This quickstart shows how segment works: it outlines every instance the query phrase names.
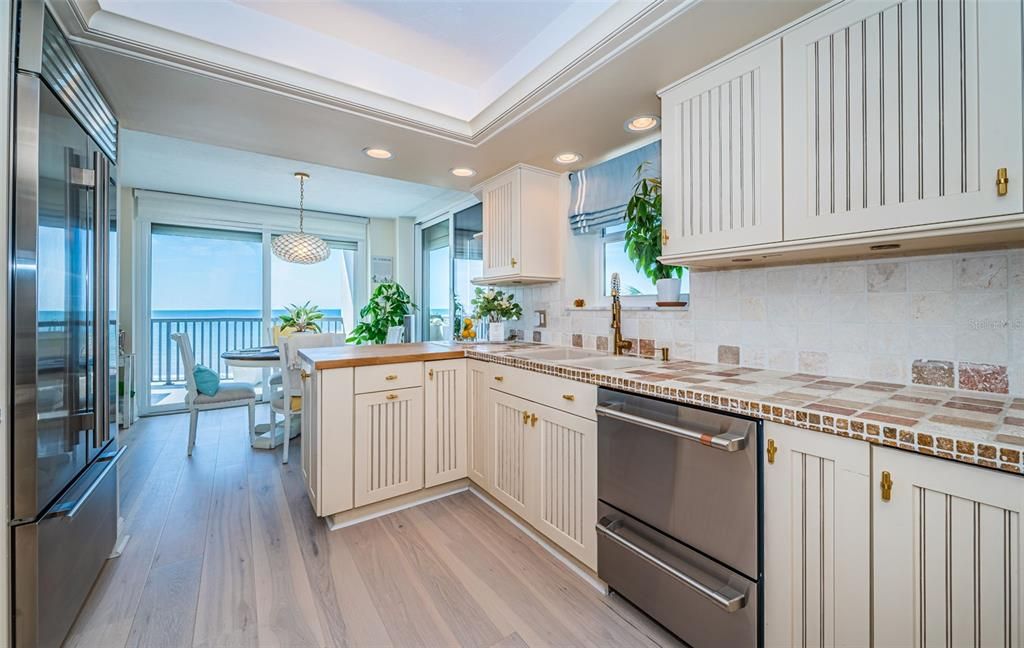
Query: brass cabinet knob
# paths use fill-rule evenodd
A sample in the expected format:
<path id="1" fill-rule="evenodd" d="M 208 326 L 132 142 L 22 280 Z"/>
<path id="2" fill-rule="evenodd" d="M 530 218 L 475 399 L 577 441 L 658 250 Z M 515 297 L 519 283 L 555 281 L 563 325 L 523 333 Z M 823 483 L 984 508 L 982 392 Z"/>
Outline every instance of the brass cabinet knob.
<path id="1" fill-rule="evenodd" d="M 497 375 L 499 376 L 494 376 L 494 380 L 498 382 L 503 382 L 504 378 L 503 376 Z"/>
<path id="2" fill-rule="evenodd" d="M 515 257 L 512 257 L 511 260 L 511 265 L 514 269 L 518 263 Z"/>
<path id="3" fill-rule="evenodd" d="M 538 420 L 538 416 L 535 414 L 531 414 L 530 417 L 530 423 L 531 427 L 535 427 Z"/>
<path id="4" fill-rule="evenodd" d="M 998 196 L 1006 196 L 1008 192 L 1008 169 L 1004 167 L 997 170 L 996 185 Z"/>
<path id="5" fill-rule="evenodd" d="M 776 454 L 778 449 L 774 439 L 768 439 L 766 450 L 767 454 L 767 459 L 769 464 L 774 464 Z"/>
<path id="6" fill-rule="evenodd" d="M 386 395 L 386 399 L 389 400 L 394 400 L 398 398 L 398 394 L 392 393 L 390 393 Z"/>
<path id="7" fill-rule="evenodd" d="M 564 400 L 571 401 L 575 401 L 575 395 L 570 393 L 571 394 L 563 394 L 562 397 Z"/>
<path id="8" fill-rule="evenodd" d="M 887 502 L 891 500 L 893 483 L 891 475 L 889 471 L 882 471 L 880 484 L 881 492 L 881 500 Z"/>
<path id="9" fill-rule="evenodd" d="M 386 382 L 387 381 L 393 381 L 398 379 L 398 376 L 394 374 L 390 374 L 385 377 Z"/>
<path id="10" fill-rule="evenodd" d="M 302 380 L 306 380 L 310 378 L 311 374 L 305 370 L 300 370 L 300 375 Z"/>
<path id="11" fill-rule="evenodd" d="M 522 420 L 523 424 L 526 424 L 529 420 L 529 413 L 523 410 L 522 415 Z"/>
<path id="12" fill-rule="evenodd" d="M 434 376 L 434 371 L 432 368 L 428 370 L 428 378 L 429 380 L 433 380 Z"/>

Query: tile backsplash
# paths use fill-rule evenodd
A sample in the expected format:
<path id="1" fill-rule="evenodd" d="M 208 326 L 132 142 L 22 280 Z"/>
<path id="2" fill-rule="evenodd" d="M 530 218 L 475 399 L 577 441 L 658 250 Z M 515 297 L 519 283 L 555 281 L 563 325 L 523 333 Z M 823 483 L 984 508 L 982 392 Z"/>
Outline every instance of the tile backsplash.
<path id="1" fill-rule="evenodd" d="M 667 345 L 671 357 L 808 373 L 1024 395 L 1024 249 L 1003 250 L 692 273 L 690 307 L 686 310 L 625 310 L 622 335 L 635 341 L 634 347 L 647 356 Z M 610 333 L 610 311 L 566 308 L 575 295 L 564 295 L 561 283 L 516 290 L 524 306 L 524 321 L 511 327 L 523 330 L 527 340 L 607 350 Z M 547 310 L 547 328 L 531 328 L 533 310 Z"/>

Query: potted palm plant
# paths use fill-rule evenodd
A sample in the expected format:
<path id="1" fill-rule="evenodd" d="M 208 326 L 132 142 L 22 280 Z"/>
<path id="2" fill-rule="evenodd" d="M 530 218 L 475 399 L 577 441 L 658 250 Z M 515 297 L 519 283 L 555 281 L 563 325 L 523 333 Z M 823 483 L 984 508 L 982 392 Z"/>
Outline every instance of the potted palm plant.
<path id="1" fill-rule="evenodd" d="M 301 306 L 293 304 L 286 307 L 286 313 L 280 316 L 281 328 L 282 332 L 296 333 L 313 332 L 317 333 L 321 331 L 320 322 L 324 316 L 317 305 L 312 305 L 308 301 Z"/>
<path id="2" fill-rule="evenodd" d="M 386 342 L 388 327 L 403 325 L 405 315 L 409 314 L 418 308 L 412 301 L 410 296 L 399 284 L 392 282 L 380 284 L 374 291 L 367 304 L 360 311 L 361 322 L 353 329 L 346 341 L 358 344 L 378 344 Z"/>
<path id="3" fill-rule="evenodd" d="M 655 282 L 659 303 L 676 303 L 680 294 L 681 278 L 685 268 L 662 264 L 658 259 L 662 250 L 662 187 L 660 178 L 642 176 L 646 163 L 638 167 L 636 173 L 638 180 L 634 187 L 633 194 L 626 206 L 625 250 L 628 257 L 634 264 L 637 270 Z"/>

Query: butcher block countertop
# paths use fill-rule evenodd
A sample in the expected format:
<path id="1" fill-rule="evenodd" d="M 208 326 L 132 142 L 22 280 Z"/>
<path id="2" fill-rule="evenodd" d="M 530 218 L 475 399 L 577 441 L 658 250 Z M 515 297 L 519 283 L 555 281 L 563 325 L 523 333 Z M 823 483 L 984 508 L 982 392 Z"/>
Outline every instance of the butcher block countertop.
<path id="1" fill-rule="evenodd" d="M 373 345 L 349 345 L 337 347 L 307 348 L 299 350 L 299 355 L 313 364 L 316 370 L 388 364 L 463 358 L 465 354 L 465 346 L 444 342 L 424 342 L 420 343 Z"/>

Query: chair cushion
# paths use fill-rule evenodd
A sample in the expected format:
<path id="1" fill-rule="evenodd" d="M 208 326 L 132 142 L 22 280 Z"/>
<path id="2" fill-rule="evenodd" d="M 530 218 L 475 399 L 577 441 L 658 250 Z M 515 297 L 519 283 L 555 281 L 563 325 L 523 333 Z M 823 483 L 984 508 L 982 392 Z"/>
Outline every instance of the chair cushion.
<path id="1" fill-rule="evenodd" d="M 199 364 L 194 367 L 193 374 L 197 390 L 200 394 L 208 396 L 215 396 L 218 391 L 220 383 L 219 375 L 209 367 Z"/>
<path id="2" fill-rule="evenodd" d="M 273 409 L 279 412 L 284 412 L 284 402 L 283 397 L 278 397 L 271 401 L 271 405 Z M 301 403 L 301 396 L 291 396 L 291 411 L 296 412 L 301 411 L 302 408 Z"/>
<path id="3" fill-rule="evenodd" d="M 208 404 L 255 399 L 255 388 L 251 383 L 225 381 L 220 383 L 219 388 L 214 396 L 199 392 L 193 402 L 196 404 Z"/>

